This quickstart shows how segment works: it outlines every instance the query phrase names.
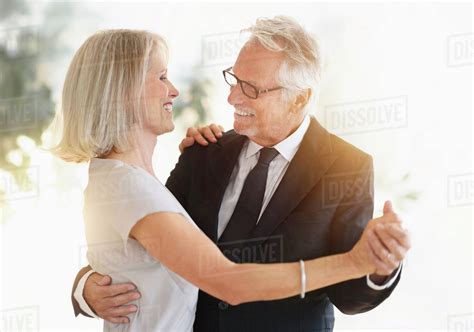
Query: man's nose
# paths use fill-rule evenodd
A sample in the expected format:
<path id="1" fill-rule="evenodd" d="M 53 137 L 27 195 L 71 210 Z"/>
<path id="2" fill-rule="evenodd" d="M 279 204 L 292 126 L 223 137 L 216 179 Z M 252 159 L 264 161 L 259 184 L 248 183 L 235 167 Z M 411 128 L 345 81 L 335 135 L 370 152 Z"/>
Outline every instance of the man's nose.
<path id="1" fill-rule="evenodd" d="M 230 105 L 234 106 L 241 103 L 245 97 L 239 85 L 237 84 L 235 85 L 230 87 L 229 92 L 228 98 L 227 100 Z"/>

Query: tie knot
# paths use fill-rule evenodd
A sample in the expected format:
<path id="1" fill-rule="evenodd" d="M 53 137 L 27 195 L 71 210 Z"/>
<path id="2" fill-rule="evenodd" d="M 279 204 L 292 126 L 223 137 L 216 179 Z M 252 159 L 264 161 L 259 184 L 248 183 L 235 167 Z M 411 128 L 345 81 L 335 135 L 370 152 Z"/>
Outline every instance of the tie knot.
<path id="1" fill-rule="evenodd" d="M 268 166 L 273 159 L 278 155 L 278 151 L 276 149 L 272 148 L 263 148 L 260 150 L 260 154 L 259 158 L 258 163 L 264 164 L 264 165 Z"/>

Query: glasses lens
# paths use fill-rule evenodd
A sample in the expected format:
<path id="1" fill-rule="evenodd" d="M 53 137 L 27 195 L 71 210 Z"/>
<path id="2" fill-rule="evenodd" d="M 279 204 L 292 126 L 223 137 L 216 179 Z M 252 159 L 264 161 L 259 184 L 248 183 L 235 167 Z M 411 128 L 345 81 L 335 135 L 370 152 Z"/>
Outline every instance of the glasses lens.
<path id="1" fill-rule="evenodd" d="M 235 86 L 237 84 L 237 80 L 236 79 L 233 75 L 228 72 L 224 72 L 224 77 L 226 82 L 231 86 Z"/>
<path id="2" fill-rule="evenodd" d="M 253 86 L 245 82 L 241 82 L 242 90 L 245 95 L 251 98 L 256 99 L 257 97 L 257 89 Z"/>

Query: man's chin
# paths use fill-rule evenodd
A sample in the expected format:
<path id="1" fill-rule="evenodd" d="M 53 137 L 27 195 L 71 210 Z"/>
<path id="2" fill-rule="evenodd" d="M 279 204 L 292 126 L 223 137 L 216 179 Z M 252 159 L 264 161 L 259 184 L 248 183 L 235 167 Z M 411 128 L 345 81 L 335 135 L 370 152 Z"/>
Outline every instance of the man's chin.
<path id="1" fill-rule="evenodd" d="M 233 127 L 235 132 L 240 135 L 244 135 L 245 129 L 246 128 L 244 128 L 237 123 L 237 121 L 234 121 Z"/>
<path id="2" fill-rule="evenodd" d="M 249 128 L 247 127 L 241 126 L 237 123 L 236 122 L 238 121 L 234 121 L 234 125 L 233 127 L 235 132 L 240 135 L 251 137 L 251 136 L 255 136 L 257 132 L 257 130 L 253 128 Z"/>

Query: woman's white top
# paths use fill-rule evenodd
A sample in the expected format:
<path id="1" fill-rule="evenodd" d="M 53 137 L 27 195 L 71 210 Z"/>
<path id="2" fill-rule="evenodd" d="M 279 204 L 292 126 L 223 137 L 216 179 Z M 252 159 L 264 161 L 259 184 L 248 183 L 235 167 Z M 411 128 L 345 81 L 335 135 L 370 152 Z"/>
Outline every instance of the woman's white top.
<path id="1" fill-rule="evenodd" d="M 114 324 L 104 320 L 104 331 L 192 331 L 197 301 L 198 288 L 170 270 L 150 255 L 138 241 L 128 237 L 133 226 L 144 217 L 155 212 L 173 212 L 182 214 L 191 224 L 197 227 L 181 205 L 166 187 L 157 179 L 141 168 L 126 164 L 118 160 L 93 158 L 89 167 L 89 182 L 85 190 L 84 211 L 85 228 L 88 247 L 87 258 L 94 271 L 111 276 L 113 284 L 128 282 L 135 283 L 142 297 L 132 303 L 138 306 L 138 311 L 129 315 L 130 324 Z"/>

